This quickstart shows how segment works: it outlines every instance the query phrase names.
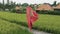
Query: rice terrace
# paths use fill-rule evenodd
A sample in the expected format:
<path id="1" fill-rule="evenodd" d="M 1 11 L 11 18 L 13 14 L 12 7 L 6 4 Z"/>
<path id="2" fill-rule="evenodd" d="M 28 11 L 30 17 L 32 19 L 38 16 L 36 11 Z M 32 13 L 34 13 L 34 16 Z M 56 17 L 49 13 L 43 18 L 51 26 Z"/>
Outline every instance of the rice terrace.
<path id="1" fill-rule="evenodd" d="M 60 27 L 59 26 L 60 26 L 60 16 L 57 15 L 39 14 L 39 16 L 40 18 L 36 21 L 36 23 L 34 23 L 34 25 L 33 25 L 33 29 L 42 30 L 47 32 L 58 33 L 59 34 L 60 33 Z M 27 22 L 26 22 L 26 14 L 16 14 L 16 13 L 2 12 L 2 11 L 0 12 L 0 22 L 2 26 L 2 24 L 6 23 L 8 25 L 7 23 L 9 22 L 11 22 L 12 25 L 10 26 L 11 27 L 15 25 L 13 23 L 17 24 L 17 25 L 20 25 L 23 24 L 23 26 L 27 26 Z M 6 27 L 9 27 L 9 26 L 6 26 L 5 29 Z M 24 25 L 24 24 L 26 24 Z M 1 33 L 3 33 L 1 32 Z M 37 23 L 38 22 L 38 23 Z M 16 26 L 15 27 L 16 27 Z M 18 27 L 17 27 L 18 28 Z M 8 29 L 9 30 L 9 29 Z M 15 30 L 14 30 L 15 31 Z"/>
<path id="2" fill-rule="evenodd" d="M 20 4 L 22 3 L 15 3 L 18 1 L 13 1 L 7 0 L 7 3 L 5 3 L 6 1 L 5 0 L 1 0 L 3 3 L 0 2 L 0 34 L 60 34 L 60 3 L 56 3 L 59 1 L 54 1 L 53 4 L 45 3 L 42 4 L 38 3 L 40 4 L 36 4 L 34 3 L 35 4 L 24 3 Z M 33 19 L 35 20 L 34 22 Z M 37 18 L 35 19 L 34 18 Z M 32 17 L 33 17 L 33 18 L 32 18 Z"/>

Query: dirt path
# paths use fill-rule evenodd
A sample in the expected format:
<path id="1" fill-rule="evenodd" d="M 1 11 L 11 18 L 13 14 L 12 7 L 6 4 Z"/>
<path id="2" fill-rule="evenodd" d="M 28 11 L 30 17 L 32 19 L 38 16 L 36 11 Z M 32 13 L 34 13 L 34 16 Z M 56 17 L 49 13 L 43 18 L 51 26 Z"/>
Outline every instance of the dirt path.
<path id="1" fill-rule="evenodd" d="M 31 32 L 34 34 L 52 34 L 50 33 L 49 33 L 41 31 L 35 30 L 33 28 Z M 22 28 L 25 28 L 29 30 L 30 32 L 29 28 L 22 26 Z"/>
<path id="2" fill-rule="evenodd" d="M 44 32 L 42 31 L 32 30 L 33 34 L 52 34 L 50 33 Z"/>

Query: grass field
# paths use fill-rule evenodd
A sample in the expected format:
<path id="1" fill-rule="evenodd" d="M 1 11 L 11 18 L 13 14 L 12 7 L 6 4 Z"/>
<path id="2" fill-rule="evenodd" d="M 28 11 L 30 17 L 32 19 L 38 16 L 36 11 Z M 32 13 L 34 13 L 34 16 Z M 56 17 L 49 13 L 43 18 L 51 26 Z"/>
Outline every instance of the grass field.
<path id="1" fill-rule="evenodd" d="M 42 14 L 39 16 L 38 22 L 37 20 L 36 23 L 34 25 L 35 28 L 39 30 L 42 30 L 47 32 L 51 32 L 55 34 L 60 34 L 60 16 L 56 15 L 48 15 L 44 14 L 46 15 Z"/>
<path id="2" fill-rule="evenodd" d="M 44 31 L 49 32 L 56 34 L 60 34 L 60 16 L 56 15 L 51 15 L 43 14 L 39 14 L 39 18 L 33 25 L 34 30 L 35 29 Z M 0 12 L 0 19 L 6 20 L 7 21 L 16 23 L 22 25 L 27 26 L 26 14 L 20 14 L 12 13 L 4 12 Z"/>
<path id="3" fill-rule="evenodd" d="M 7 21 L 0 19 L 0 34 L 33 34 L 29 32 L 26 28 L 21 28 L 23 27 L 19 25 L 14 23 L 11 23 Z"/>

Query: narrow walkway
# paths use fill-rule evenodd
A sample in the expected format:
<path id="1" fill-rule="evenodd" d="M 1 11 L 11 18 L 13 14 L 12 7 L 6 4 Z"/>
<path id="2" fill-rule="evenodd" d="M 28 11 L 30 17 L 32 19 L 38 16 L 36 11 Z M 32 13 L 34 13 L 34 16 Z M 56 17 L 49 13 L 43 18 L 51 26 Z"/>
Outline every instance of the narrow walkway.
<path id="1" fill-rule="evenodd" d="M 31 32 L 34 34 L 52 34 L 50 33 L 49 33 L 41 31 L 35 30 L 33 28 Z M 29 30 L 29 28 L 22 26 L 22 28 L 25 28 Z"/>
<path id="2" fill-rule="evenodd" d="M 42 31 L 32 30 L 33 34 L 52 34 L 50 33 L 44 32 Z"/>

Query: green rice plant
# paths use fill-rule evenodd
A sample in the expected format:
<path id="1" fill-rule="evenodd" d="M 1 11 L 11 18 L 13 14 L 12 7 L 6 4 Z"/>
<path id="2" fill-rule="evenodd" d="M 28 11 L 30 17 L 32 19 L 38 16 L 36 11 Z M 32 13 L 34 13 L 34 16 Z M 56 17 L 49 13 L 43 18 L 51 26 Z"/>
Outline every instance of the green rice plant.
<path id="1" fill-rule="evenodd" d="M 0 12 L 0 18 L 7 21 L 13 22 L 19 24 L 25 25 L 26 24 L 27 26 L 27 23 L 24 22 L 28 22 L 26 20 L 26 15 L 24 14 L 19 14 L 6 12 Z"/>
<path id="2" fill-rule="evenodd" d="M 21 26 L 17 24 L 8 22 L 9 21 L 1 20 L 0 18 L 0 34 L 33 34 L 31 33 L 25 28 L 24 28 Z"/>
<path id="3" fill-rule="evenodd" d="M 60 16 L 58 15 L 53 15 L 43 14 L 39 14 L 39 18 L 33 25 L 34 30 L 35 29 L 44 31 L 49 32 L 56 34 L 60 34 Z M 19 14 L 6 12 L 0 12 L 0 18 L 4 20 L 16 23 L 22 25 L 27 26 L 27 23 L 26 14 Z"/>
<path id="4" fill-rule="evenodd" d="M 38 14 L 40 15 L 38 20 L 35 22 L 33 27 L 37 29 L 38 30 L 42 30 L 48 32 L 50 32 L 56 34 L 60 34 L 60 16 L 58 15 L 53 15 L 41 14 L 42 15 Z"/>

